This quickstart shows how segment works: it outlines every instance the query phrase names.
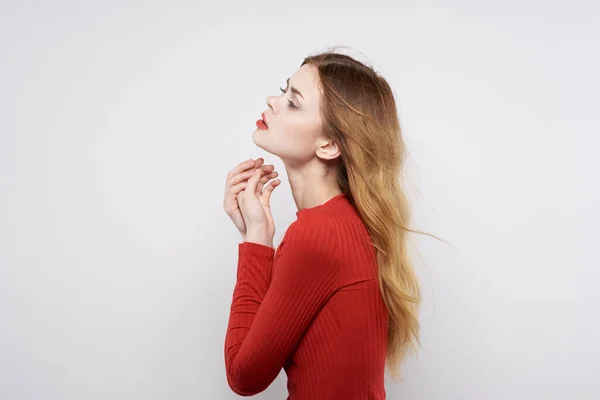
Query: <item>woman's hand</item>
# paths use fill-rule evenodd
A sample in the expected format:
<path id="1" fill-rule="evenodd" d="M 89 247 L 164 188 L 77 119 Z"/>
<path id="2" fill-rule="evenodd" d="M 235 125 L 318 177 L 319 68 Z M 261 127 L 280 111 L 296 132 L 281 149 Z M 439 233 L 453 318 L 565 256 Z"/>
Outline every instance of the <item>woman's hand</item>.
<path id="1" fill-rule="evenodd" d="M 244 241 L 246 236 L 246 225 L 239 206 L 237 195 L 245 189 L 248 180 L 253 174 L 256 169 L 261 170 L 261 177 L 258 186 L 262 187 L 266 182 L 278 175 L 274 170 L 274 165 L 262 165 L 264 161 L 261 157 L 257 160 L 251 159 L 239 164 L 228 173 L 226 181 L 223 208 L 241 234 Z"/>
<path id="2" fill-rule="evenodd" d="M 255 241 L 272 246 L 272 243 L 275 231 L 275 226 L 270 207 L 270 200 L 272 191 L 282 182 L 278 179 L 269 182 L 265 188 L 264 184 L 267 182 L 263 179 L 263 174 L 261 170 L 257 170 L 247 182 L 246 187 L 237 194 L 238 203 L 249 235 L 253 235 L 251 241 Z"/>

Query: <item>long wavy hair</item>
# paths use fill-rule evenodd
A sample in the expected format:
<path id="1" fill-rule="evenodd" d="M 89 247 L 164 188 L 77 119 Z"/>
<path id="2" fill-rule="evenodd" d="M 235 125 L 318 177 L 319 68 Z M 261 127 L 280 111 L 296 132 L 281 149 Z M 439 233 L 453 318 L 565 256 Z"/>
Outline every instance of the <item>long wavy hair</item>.
<path id="1" fill-rule="evenodd" d="M 341 145 L 341 162 L 337 163 L 337 180 L 342 191 L 358 211 L 369 233 L 377 254 L 379 284 L 383 299 L 389 311 L 389 321 L 386 362 L 390 374 L 395 381 L 399 378 L 400 364 L 410 347 L 415 353 L 420 345 L 419 335 L 420 327 L 418 315 L 421 298 L 420 286 L 412 263 L 408 256 L 408 232 L 423 233 L 409 228 L 410 208 L 406 193 L 403 189 L 402 174 L 406 153 L 393 93 L 387 81 L 376 73 L 373 68 L 347 55 L 328 51 L 306 57 L 301 65 L 310 64 L 318 68 L 322 98 L 321 111 L 323 136 L 336 141 Z"/>

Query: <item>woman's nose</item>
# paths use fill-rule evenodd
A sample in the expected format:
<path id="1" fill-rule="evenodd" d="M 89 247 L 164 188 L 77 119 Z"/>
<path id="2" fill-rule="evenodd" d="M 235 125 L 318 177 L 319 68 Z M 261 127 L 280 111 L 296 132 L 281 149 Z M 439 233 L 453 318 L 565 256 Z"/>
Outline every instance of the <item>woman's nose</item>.
<path id="1" fill-rule="evenodd" d="M 275 112 L 275 96 L 267 96 L 266 101 L 267 105 Z"/>

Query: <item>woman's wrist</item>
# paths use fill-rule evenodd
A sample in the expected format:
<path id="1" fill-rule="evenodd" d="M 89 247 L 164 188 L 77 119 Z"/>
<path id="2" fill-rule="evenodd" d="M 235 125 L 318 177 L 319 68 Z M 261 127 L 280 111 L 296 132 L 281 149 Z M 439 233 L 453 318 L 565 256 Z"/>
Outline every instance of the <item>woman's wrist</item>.
<path id="1" fill-rule="evenodd" d="M 268 233 L 267 233 L 266 229 L 261 228 L 256 228 L 252 229 L 252 228 L 247 231 L 243 238 L 244 241 L 260 244 L 271 247 L 273 247 L 273 239 L 269 237 Z"/>

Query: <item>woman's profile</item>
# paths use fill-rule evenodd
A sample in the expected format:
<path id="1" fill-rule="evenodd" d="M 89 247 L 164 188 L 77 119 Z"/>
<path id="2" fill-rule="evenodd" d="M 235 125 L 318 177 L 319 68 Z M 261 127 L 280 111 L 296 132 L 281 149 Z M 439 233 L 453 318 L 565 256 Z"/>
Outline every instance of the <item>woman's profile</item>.
<path id="1" fill-rule="evenodd" d="M 237 394 L 248 396 L 264 391 L 284 368 L 287 376 L 288 399 L 385 399 L 384 379 L 386 366 L 393 379 L 399 377 L 399 366 L 410 348 L 417 349 L 419 341 L 418 307 L 420 302 L 420 287 L 407 251 L 410 211 L 401 180 L 405 151 L 394 96 L 388 82 L 369 66 L 347 55 L 327 51 L 304 59 L 300 67 L 288 80 L 280 95 L 267 97 L 267 107 L 253 134 L 254 143 L 283 161 L 298 211 L 276 250 L 272 247 L 275 227 L 270 209 L 270 196 L 280 182 L 272 165 L 265 165 L 262 158 L 241 163 L 228 172 L 225 188 L 224 208 L 242 235 L 242 242 L 238 244 L 237 280 L 233 293 L 224 351 L 227 380 L 230 387 Z"/>

